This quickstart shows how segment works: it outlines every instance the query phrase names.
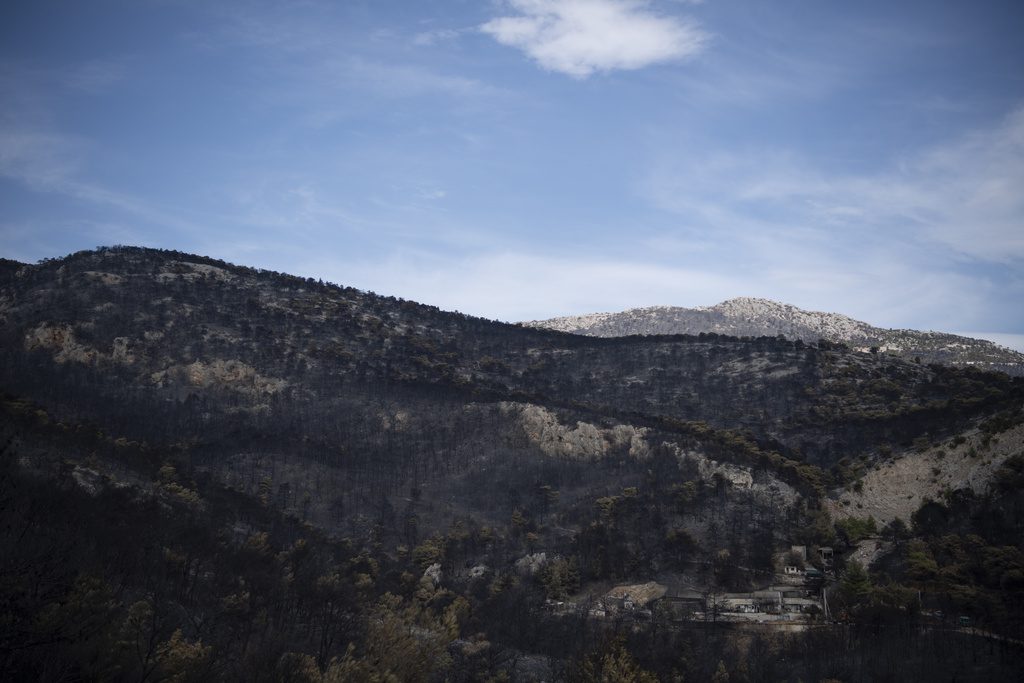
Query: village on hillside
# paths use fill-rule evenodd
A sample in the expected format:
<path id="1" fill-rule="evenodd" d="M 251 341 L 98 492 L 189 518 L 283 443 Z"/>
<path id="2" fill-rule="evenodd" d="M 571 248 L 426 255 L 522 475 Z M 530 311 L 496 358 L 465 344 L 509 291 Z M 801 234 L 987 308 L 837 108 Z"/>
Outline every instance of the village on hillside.
<path id="1" fill-rule="evenodd" d="M 793 545 L 788 552 L 779 555 L 776 573 L 758 589 L 745 592 L 724 592 L 708 588 L 650 581 L 645 583 L 617 585 L 602 594 L 589 594 L 574 601 L 548 600 L 548 609 L 555 614 L 585 614 L 591 619 L 608 620 L 676 622 L 755 623 L 785 625 L 811 624 L 834 619 L 829 609 L 827 596 L 829 585 L 835 581 L 832 548 Z"/>

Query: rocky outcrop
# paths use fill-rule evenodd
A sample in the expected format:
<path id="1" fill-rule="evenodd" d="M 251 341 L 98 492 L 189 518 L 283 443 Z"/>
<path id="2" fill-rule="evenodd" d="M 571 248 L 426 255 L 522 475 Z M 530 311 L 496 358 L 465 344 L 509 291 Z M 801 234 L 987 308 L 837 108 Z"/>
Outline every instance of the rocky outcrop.
<path id="1" fill-rule="evenodd" d="M 435 586 L 439 585 L 443 578 L 442 568 L 440 563 L 433 563 L 426 568 L 421 579 L 429 581 Z"/>
<path id="2" fill-rule="evenodd" d="M 189 386 L 203 388 L 225 388 L 237 391 L 271 394 L 281 391 L 288 384 L 285 380 L 261 375 L 255 368 L 237 360 L 218 360 L 207 363 L 196 361 L 187 365 L 178 365 L 153 373 L 150 377 L 151 381 L 159 387 L 174 383 L 183 383 Z"/>
<path id="3" fill-rule="evenodd" d="M 59 363 L 72 362 L 91 364 L 102 360 L 125 364 L 135 363 L 135 356 L 130 338 L 118 337 L 113 340 L 110 353 L 104 353 L 97 349 L 79 342 L 72 327 L 68 325 L 52 325 L 48 323 L 43 323 L 26 333 L 23 346 L 28 350 L 44 349 L 54 352 L 54 360 Z"/>
<path id="4" fill-rule="evenodd" d="M 507 412 L 518 413 L 520 423 L 528 437 L 548 455 L 576 459 L 597 459 L 605 457 L 610 453 L 626 451 L 631 458 L 643 458 L 649 455 L 649 447 L 645 438 L 648 432 L 647 428 L 638 428 L 628 425 L 618 425 L 607 430 L 586 422 L 578 421 L 574 427 L 561 424 L 554 413 L 540 406 L 532 404 L 503 403 L 502 408 Z"/>
<path id="5" fill-rule="evenodd" d="M 222 268 L 208 264 L 185 261 L 170 261 L 155 277 L 158 282 L 168 282 L 176 280 L 181 280 L 192 282 L 202 279 L 207 279 L 219 282 L 229 282 L 235 279 L 235 275 Z"/>
<path id="6" fill-rule="evenodd" d="M 112 273 L 97 271 L 87 271 L 82 274 L 93 281 L 101 283 L 105 285 L 118 285 L 124 282 L 124 278 L 120 275 Z"/>
<path id="7" fill-rule="evenodd" d="M 130 339 L 126 337 L 118 337 L 113 340 L 111 358 L 113 361 L 126 364 L 130 364 L 134 363 L 135 359 L 134 353 L 132 352 Z"/>
<path id="8" fill-rule="evenodd" d="M 691 308 L 660 306 L 631 309 L 617 313 L 601 313 L 527 322 L 528 326 L 543 327 L 593 336 L 625 336 L 632 335 L 717 333 L 735 336 L 773 336 L 781 334 L 787 337 L 815 341 L 821 338 L 844 341 L 870 338 L 875 328 L 870 325 L 839 314 L 807 311 L 790 305 L 759 298 L 739 297 L 712 306 Z"/>
<path id="9" fill-rule="evenodd" d="M 527 555 L 517 560 L 514 565 L 516 570 L 520 575 L 529 576 L 536 575 L 542 568 L 548 564 L 549 560 L 545 551 Z"/>
<path id="10" fill-rule="evenodd" d="M 101 355 L 97 350 L 82 344 L 76 340 L 73 329 L 68 325 L 52 325 L 48 323 L 41 323 L 25 335 L 24 344 L 26 350 L 45 349 L 54 351 L 54 360 L 59 363 L 71 362 L 94 363 Z"/>

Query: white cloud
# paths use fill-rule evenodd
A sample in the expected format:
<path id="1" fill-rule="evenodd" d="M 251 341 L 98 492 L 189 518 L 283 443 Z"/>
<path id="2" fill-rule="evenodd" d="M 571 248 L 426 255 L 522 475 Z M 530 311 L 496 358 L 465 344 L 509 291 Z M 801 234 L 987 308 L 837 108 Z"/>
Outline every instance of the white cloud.
<path id="1" fill-rule="evenodd" d="M 583 79 L 595 72 L 639 69 L 652 64 L 694 56 L 706 46 L 709 36 L 691 21 L 654 13 L 643 0 L 509 0 L 509 5 L 516 11 L 515 15 L 496 18 L 482 25 L 480 29 L 502 44 L 520 49 L 546 69 Z"/>

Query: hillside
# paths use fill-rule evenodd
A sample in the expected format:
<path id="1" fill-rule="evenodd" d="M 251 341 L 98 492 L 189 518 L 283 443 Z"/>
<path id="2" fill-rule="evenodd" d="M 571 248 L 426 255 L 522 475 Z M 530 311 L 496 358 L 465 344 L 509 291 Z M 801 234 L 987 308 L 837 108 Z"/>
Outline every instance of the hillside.
<path id="1" fill-rule="evenodd" d="M 824 339 L 834 343 L 843 343 L 861 351 L 875 349 L 880 353 L 897 355 L 909 359 L 919 358 L 925 363 L 944 363 L 1003 371 L 1016 376 L 1024 375 L 1024 354 L 987 341 L 939 332 L 879 328 L 840 314 L 808 311 L 769 300 L 753 298 L 736 298 L 708 307 L 687 308 L 664 306 L 631 309 L 616 313 L 601 313 L 527 322 L 523 325 L 599 337 L 712 333 L 745 337 L 776 336 L 812 342 Z"/>
<path id="2" fill-rule="evenodd" d="M 830 342 L 711 334 L 597 338 L 494 322 L 315 280 L 251 269 L 181 252 L 115 247 L 27 265 L 4 261 L 0 270 L 0 484 L 0 598 L 13 607 L 0 627 L 0 676 L 38 678 L 49 665 L 85 678 L 143 677 L 148 670 L 181 680 L 501 680 L 584 680 L 610 648 L 624 665 L 705 680 L 736 643 L 730 631 L 688 631 L 702 620 L 659 613 L 701 594 L 703 620 L 718 621 L 718 593 L 750 594 L 775 584 L 791 546 L 835 546 L 841 563 L 845 517 L 860 523 L 851 492 L 910 455 L 983 432 L 1000 443 L 976 482 L 941 481 L 946 490 L 970 483 L 972 509 L 1002 514 L 991 544 L 1011 547 L 1022 527 L 1006 482 L 1013 478 L 1012 444 L 1024 418 L 1024 381 L 996 373 L 858 352 Z M 907 606 L 880 588 L 905 579 L 898 564 L 865 595 L 830 597 L 856 615 L 883 608 L 887 619 L 900 619 Z M 913 663 L 924 673 L 949 665 L 966 674 L 1013 680 L 1013 660 L 982 671 L 963 663 L 960 634 L 936 634 L 953 659 L 945 665 L 922 656 Z M 826 676 L 827 662 L 793 642 L 794 675 L 814 681 Z M 1012 597 L 1008 613 L 980 607 L 970 612 L 1001 632 L 1018 634 L 1020 613 Z M 985 596 L 1013 579 L 1018 557 L 1008 553 L 995 576 L 970 586 Z M 811 591 L 802 619 L 818 619 L 820 584 L 789 591 Z M 713 657 L 679 660 L 700 638 Z M 653 642 L 644 629 L 658 619 L 674 625 Z M 632 624 L 626 641 L 612 638 L 619 622 Z M 948 452 L 947 462 L 969 458 L 966 448 Z M 971 531 L 988 542 L 986 525 Z"/>

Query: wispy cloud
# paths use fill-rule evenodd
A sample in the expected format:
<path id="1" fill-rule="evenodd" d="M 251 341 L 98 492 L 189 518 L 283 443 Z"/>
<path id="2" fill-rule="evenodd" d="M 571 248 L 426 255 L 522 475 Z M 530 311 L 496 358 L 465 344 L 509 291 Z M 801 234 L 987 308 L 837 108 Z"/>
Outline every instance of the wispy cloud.
<path id="1" fill-rule="evenodd" d="M 413 44 L 422 47 L 428 47 L 454 40 L 462 34 L 465 30 L 449 29 L 438 29 L 434 30 L 419 32 L 413 38 Z"/>
<path id="2" fill-rule="evenodd" d="M 492 97 L 506 93 L 501 88 L 467 77 L 443 74 L 415 64 L 388 63 L 360 58 L 345 58 L 327 65 L 329 69 L 335 71 L 337 82 L 356 86 L 381 96 L 392 98 L 405 98 L 433 94 L 441 94 L 463 98 Z"/>
<path id="3" fill-rule="evenodd" d="M 1024 187 L 1024 109 L 1019 109 L 994 124 L 883 165 L 871 172 L 855 173 L 832 171 L 796 152 L 776 149 L 742 150 L 689 156 L 663 148 L 662 159 L 640 185 L 641 193 L 673 217 L 674 227 L 648 239 L 651 250 L 683 262 L 699 260 L 757 273 L 757 293 L 811 308 L 837 310 L 884 326 L 965 327 L 1005 312 L 999 320 L 1005 331 L 1017 331 L 1024 323 L 1019 311 L 1006 316 L 1006 307 L 1024 294 L 1024 198 L 1018 188 Z"/>
<path id="4" fill-rule="evenodd" d="M 106 187 L 100 184 L 83 179 L 90 146 L 85 140 L 44 130 L 0 129 L 0 178 L 14 181 L 35 192 L 48 193 L 91 204 L 116 210 L 145 221 L 159 228 L 172 228 L 195 234 L 202 233 L 202 227 L 176 212 L 167 210 L 150 201 Z"/>
<path id="5" fill-rule="evenodd" d="M 512 321 L 590 311 L 614 309 L 675 301 L 704 302 L 736 286 L 729 278 L 696 269 L 664 267 L 626 260 L 579 257 L 560 258 L 523 252 L 481 252 L 454 258 L 438 252 L 415 252 L 406 250 L 377 261 L 338 264 L 335 260 L 308 264 L 302 270 L 318 271 L 353 285 L 382 293 L 408 296 L 413 292 L 416 299 L 448 309 Z"/>
<path id="6" fill-rule="evenodd" d="M 1024 184 L 1024 108 L 1020 108 L 995 125 L 909 156 L 873 173 L 855 175 L 831 173 L 792 152 L 776 150 L 745 151 L 741 154 L 718 153 L 681 165 L 675 158 L 662 164 L 645 180 L 643 192 L 662 208 L 683 216 L 695 228 L 763 233 L 802 228 L 812 235 L 825 235 L 831 243 L 846 241 L 875 244 L 879 240 L 948 248 L 962 257 L 1004 263 L 1024 260 Z"/>
<path id="7" fill-rule="evenodd" d="M 673 263 L 654 263 L 638 250 L 626 257 L 606 257 L 585 253 L 554 256 L 532 251 L 480 251 L 459 255 L 432 250 L 403 249 L 382 254 L 379 258 L 303 260 L 290 267 L 300 273 L 311 274 L 384 294 L 408 297 L 446 309 L 512 321 L 658 305 L 696 306 L 713 304 L 735 296 L 761 296 L 791 303 L 808 309 L 838 311 L 880 326 L 929 327 L 926 320 L 945 320 L 948 326 L 966 320 L 984 320 L 1003 304 L 987 300 L 990 293 L 966 276 L 937 272 L 902 261 L 897 255 L 878 254 L 873 258 L 851 263 L 812 248 L 794 251 L 782 250 L 761 256 L 742 247 L 736 250 L 733 269 L 724 269 L 706 255 Z M 949 311 L 975 312 L 977 318 L 961 313 L 953 320 Z M 1006 321 L 1006 329 L 1014 329 L 1015 321 Z"/>
<path id="8" fill-rule="evenodd" d="M 416 195 L 419 199 L 434 201 L 443 199 L 447 196 L 447 192 L 445 190 L 437 188 L 421 188 L 417 190 Z"/>
<path id="9" fill-rule="evenodd" d="M 0 176 L 21 182 L 35 190 L 46 190 L 55 188 L 66 182 L 79 167 L 85 142 L 72 137 L 44 131 L 0 128 Z"/>
<path id="10" fill-rule="evenodd" d="M 241 91 L 260 106 L 280 107 L 292 114 L 297 112 L 299 122 L 314 128 L 327 128 L 371 110 L 385 101 L 434 96 L 449 97 L 459 105 L 471 107 L 508 92 L 503 88 L 459 72 L 448 66 L 438 67 L 423 58 L 423 51 L 410 49 L 408 31 L 338 22 L 342 7 L 332 3 L 308 2 L 301 13 L 275 7 L 230 5 L 208 9 L 212 19 L 209 27 L 186 35 L 186 46 L 219 55 L 241 50 L 250 54 L 243 67 L 250 77 L 273 82 L 275 87 Z M 428 46 L 457 37 L 466 29 L 441 29 L 419 33 L 411 40 L 415 46 Z"/>
<path id="11" fill-rule="evenodd" d="M 320 50 L 331 45 L 330 34 L 322 29 L 329 19 L 326 5 L 315 2 L 293 3 L 304 7 L 299 11 L 293 6 L 279 5 L 275 3 L 228 3 L 204 3 L 203 8 L 210 16 L 209 26 L 203 29 L 189 32 L 184 35 L 187 40 L 202 48 L 216 51 L 237 48 L 269 49 L 302 52 L 310 50 Z"/>
<path id="12" fill-rule="evenodd" d="M 92 60 L 76 66 L 67 70 L 64 76 L 64 81 L 69 88 L 88 93 L 95 94 L 106 90 L 124 79 L 129 71 L 125 60 Z"/>
<path id="13" fill-rule="evenodd" d="M 508 5 L 515 11 L 514 15 L 496 18 L 482 25 L 481 30 L 502 44 L 520 49 L 545 69 L 584 79 L 596 72 L 639 69 L 653 64 L 690 57 L 704 49 L 710 37 L 692 21 L 657 13 L 644 0 L 509 0 Z"/>

